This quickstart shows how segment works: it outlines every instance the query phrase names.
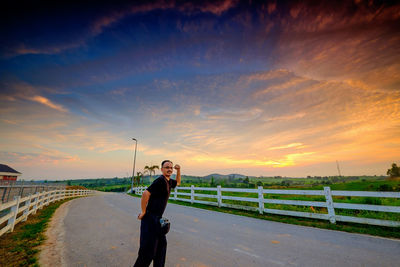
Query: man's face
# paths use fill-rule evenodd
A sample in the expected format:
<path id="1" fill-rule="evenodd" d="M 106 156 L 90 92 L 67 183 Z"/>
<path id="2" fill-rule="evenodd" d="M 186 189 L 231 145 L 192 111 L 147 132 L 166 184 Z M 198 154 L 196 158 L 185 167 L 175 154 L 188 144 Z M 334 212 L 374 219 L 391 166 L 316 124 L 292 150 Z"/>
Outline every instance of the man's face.
<path id="1" fill-rule="evenodd" d="M 173 171 L 173 164 L 171 162 L 168 162 L 164 163 L 164 164 L 161 169 L 164 176 L 166 177 L 170 177 L 172 175 Z"/>

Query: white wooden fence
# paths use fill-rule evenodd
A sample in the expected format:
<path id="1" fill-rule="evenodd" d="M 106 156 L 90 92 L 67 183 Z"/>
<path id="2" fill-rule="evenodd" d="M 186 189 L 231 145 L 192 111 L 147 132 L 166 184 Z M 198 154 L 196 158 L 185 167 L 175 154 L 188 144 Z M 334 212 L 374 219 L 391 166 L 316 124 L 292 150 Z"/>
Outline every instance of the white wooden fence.
<path id="1" fill-rule="evenodd" d="M 193 185 L 190 187 L 177 187 L 171 194 L 170 198 L 176 200 L 209 205 L 239 209 L 257 211 L 261 214 L 265 213 L 303 217 L 328 220 L 332 223 L 336 223 L 336 221 L 395 227 L 400 227 L 400 221 L 385 220 L 368 218 L 339 215 L 335 214 L 335 208 L 340 209 L 363 210 L 385 212 L 400 213 L 400 206 L 375 205 L 334 202 L 332 196 L 339 196 L 362 197 L 387 198 L 400 198 L 400 192 L 382 192 L 360 191 L 339 191 L 331 190 L 330 187 L 324 187 L 324 190 L 293 190 L 265 189 L 261 186 L 256 189 L 230 188 L 223 188 L 219 186 L 216 188 L 196 187 Z M 323 207 L 327 209 L 328 213 L 315 213 L 265 208 L 265 203 L 301 206 Z M 324 196 L 326 201 L 312 201 L 290 200 L 266 198 L 270 195 L 281 195 L 323 196 Z M 226 196 L 222 192 L 237 192 L 258 194 L 258 198 L 252 197 Z M 232 204 L 223 202 L 223 200 L 232 200 L 258 203 L 258 207 Z M 135 193 L 141 195 L 147 187 L 135 187 Z M 206 194 L 196 193 L 196 191 L 216 191 L 216 194 Z M 206 201 L 197 199 L 195 197 L 216 199 L 214 201 Z M 179 196 L 186 196 L 191 198 L 179 198 Z M 183 190 L 187 192 L 179 192 Z"/>
<path id="2" fill-rule="evenodd" d="M 12 232 L 16 224 L 22 221 L 26 221 L 30 214 L 34 214 L 43 207 L 48 205 L 53 202 L 67 198 L 81 196 L 93 195 L 95 191 L 89 190 L 63 190 L 57 190 L 41 192 L 34 194 L 21 198 L 21 196 L 15 196 L 13 201 L 6 202 L 0 205 L 0 236 L 7 232 Z M 6 226 L 2 227 L 3 223 Z"/>

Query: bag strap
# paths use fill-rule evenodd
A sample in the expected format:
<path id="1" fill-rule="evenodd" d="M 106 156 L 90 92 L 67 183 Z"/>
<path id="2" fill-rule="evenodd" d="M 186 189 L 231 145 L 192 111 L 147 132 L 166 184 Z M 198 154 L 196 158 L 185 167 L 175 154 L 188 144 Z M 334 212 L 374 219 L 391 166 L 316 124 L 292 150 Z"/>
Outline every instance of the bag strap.
<path id="1" fill-rule="evenodd" d="M 170 195 L 170 189 L 171 191 L 170 185 L 168 180 L 164 177 L 165 183 L 166 181 L 168 195 Z"/>

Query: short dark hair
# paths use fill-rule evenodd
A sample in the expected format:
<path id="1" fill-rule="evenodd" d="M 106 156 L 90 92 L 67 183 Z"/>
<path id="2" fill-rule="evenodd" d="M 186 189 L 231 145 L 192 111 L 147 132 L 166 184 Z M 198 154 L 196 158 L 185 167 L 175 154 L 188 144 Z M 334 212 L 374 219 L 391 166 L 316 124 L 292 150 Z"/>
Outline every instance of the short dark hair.
<path id="1" fill-rule="evenodd" d="M 173 164 L 173 162 L 169 160 L 164 160 L 163 162 L 162 160 L 161 167 L 162 169 L 163 167 L 163 165 L 167 162 L 169 162 Z"/>

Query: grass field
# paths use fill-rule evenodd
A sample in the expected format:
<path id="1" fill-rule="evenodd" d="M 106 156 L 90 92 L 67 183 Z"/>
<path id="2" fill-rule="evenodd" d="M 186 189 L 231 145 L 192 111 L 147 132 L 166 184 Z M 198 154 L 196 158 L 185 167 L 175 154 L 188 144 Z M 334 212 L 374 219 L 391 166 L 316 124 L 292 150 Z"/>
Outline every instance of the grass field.
<path id="1" fill-rule="evenodd" d="M 121 185 L 112 185 L 104 186 L 94 187 L 93 190 L 95 190 L 107 192 L 126 192 L 129 188 L 130 190 L 131 185 L 129 184 L 125 184 Z"/>

